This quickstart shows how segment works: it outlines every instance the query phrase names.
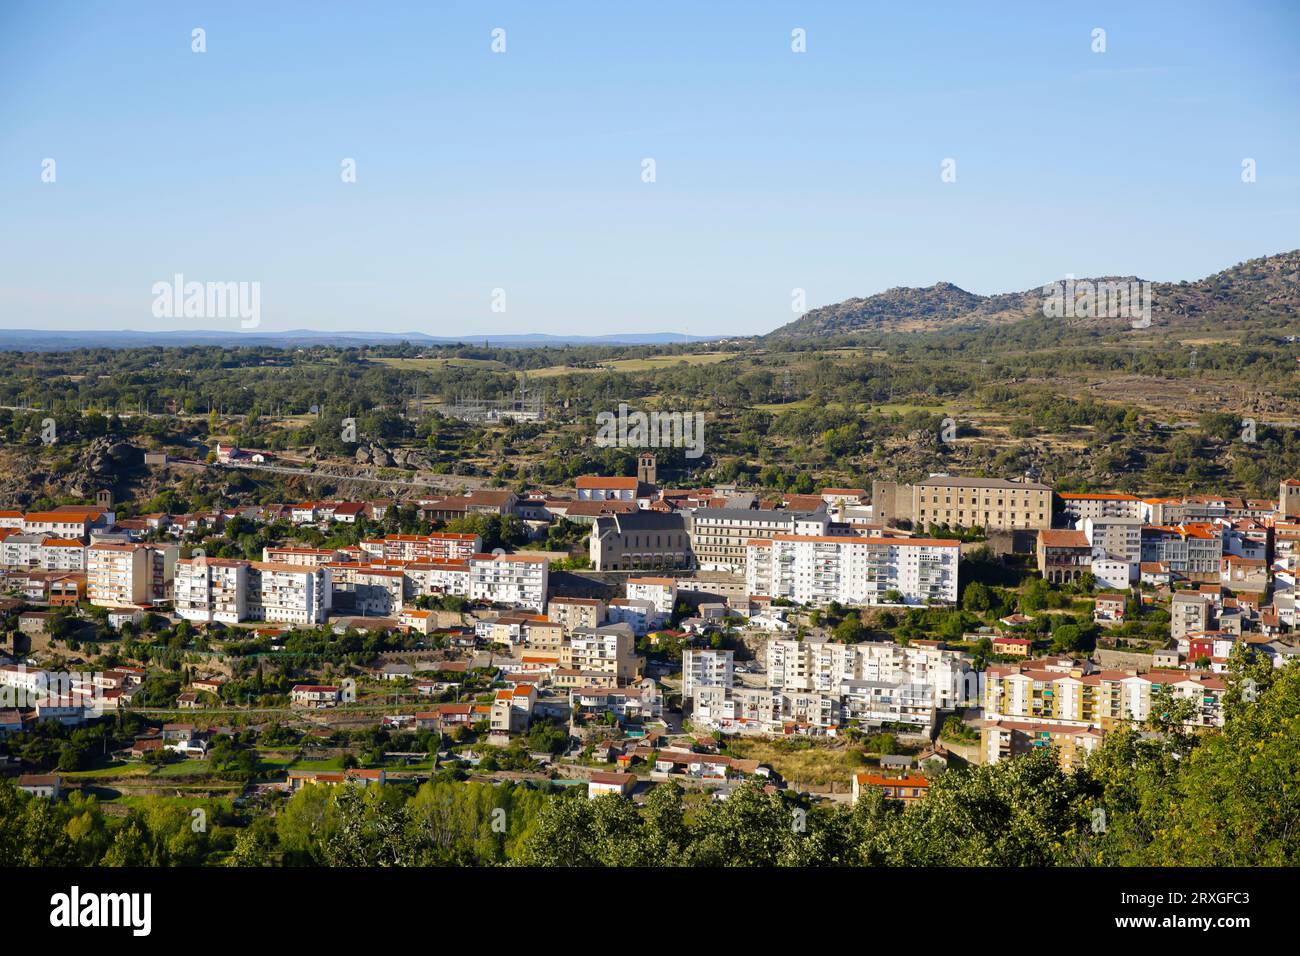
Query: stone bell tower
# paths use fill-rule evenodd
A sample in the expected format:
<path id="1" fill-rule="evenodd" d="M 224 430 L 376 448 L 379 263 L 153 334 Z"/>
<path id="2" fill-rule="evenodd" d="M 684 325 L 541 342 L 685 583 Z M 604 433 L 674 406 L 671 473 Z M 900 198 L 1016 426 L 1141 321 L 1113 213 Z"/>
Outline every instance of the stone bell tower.
<path id="1" fill-rule="evenodd" d="M 640 482 L 650 485 L 656 485 L 656 457 L 654 453 L 650 452 L 641 452 L 638 457 L 638 466 L 637 477 Z"/>

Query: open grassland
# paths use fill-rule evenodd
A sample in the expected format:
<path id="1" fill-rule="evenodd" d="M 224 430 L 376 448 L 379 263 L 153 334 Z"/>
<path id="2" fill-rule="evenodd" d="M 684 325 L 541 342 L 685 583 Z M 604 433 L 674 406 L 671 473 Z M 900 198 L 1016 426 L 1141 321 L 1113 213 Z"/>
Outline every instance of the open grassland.
<path id="1" fill-rule="evenodd" d="M 495 360 L 454 357 L 438 358 L 377 357 L 371 360 L 376 363 L 403 370 L 422 370 L 426 371 L 451 367 L 478 368 L 499 371 L 508 371 L 510 366 Z"/>
<path id="2" fill-rule="evenodd" d="M 739 356 L 735 352 L 706 352 L 675 355 L 653 356 L 635 359 L 621 359 L 589 367 L 555 366 L 527 372 L 530 378 L 544 378 L 562 376 L 572 374 L 588 374 L 600 372 L 631 373 L 649 371 L 681 364 L 692 365 L 711 365 Z"/>
<path id="3" fill-rule="evenodd" d="M 751 759 L 770 766 L 790 784 L 822 786 L 833 784 L 846 788 L 851 774 L 864 768 L 867 762 L 862 749 L 845 741 L 833 740 L 801 740 L 795 741 L 738 738 L 729 741 L 727 751 L 743 759 Z"/>

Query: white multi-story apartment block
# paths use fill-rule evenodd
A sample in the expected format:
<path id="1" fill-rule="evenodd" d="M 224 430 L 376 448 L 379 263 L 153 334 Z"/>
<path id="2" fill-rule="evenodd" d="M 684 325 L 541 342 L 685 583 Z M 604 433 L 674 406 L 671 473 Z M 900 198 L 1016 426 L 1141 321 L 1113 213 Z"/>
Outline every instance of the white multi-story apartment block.
<path id="1" fill-rule="evenodd" d="M 408 590 L 412 596 L 437 595 L 446 595 L 469 596 L 469 567 L 467 559 L 458 561 L 416 561 L 407 564 L 402 568 L 409 586 Z"/>
<path id="2" fill-rule="evenodd" d="M 398 615 L 402 610 L 406 588 L 406 578 L 403 570 L 347 562 L 327 565 L 325 569 L 329 572 L 328 582 L 331 589 L 330 605 L 340 611 L 385 617 Z"/>
<path id="3" fill-rule="evenodd" d="M 330 569 L 326 567 L 307 567 L 269 562 L 252 562 L 250 567 L 248 608 L 249 616 L 254 619 L 303 626 L 317 625 L 325 622 L 329 612 L 332 594 Z"/>
<path id="4" fill-rule="evenodd" d="M 248 619 L 249 561 L 211 558 L 195 558 L 177 562 L 174 583 L 174 609 L 177 615 L 186 620 L 207 623 L 216 622 L 232 624 Z"/>
<path id="5" fill-rule="evenodd" d="M 734 651 L 718 649 L 699 649 L 687 648 L 682 651 L 682 695 L 684 700 L 694 700 L 701 688 L 731 688 L 734 683 Z"/>
<path id="6" fill-rule="evenodd" d="M 981 672 L 973 670 L 969 659 L 960 652 L 931 645 L 914 643 L 905 647 L 891 642 L 868 642 L 852 646 L 855 652 L 853 678 L 901 685 L 910 684 L 925 686 L 933 691 L 934 706 L 939 709 L 952 709 L 963 706 L 974 706 L 981 698 Z"/>
<path id="7" fill-rule="evenodd" d="M 664 617 L 656 608 L 652 600 L 617 598 L 610 601 L 607 615 L 610 622 L 628 624 L 637 636 L 642 636 L 661 626 Z"/>
<path id="8" fill-rule="evenodd" d="M 631 577 L 627 580 L 625 598 L 633 600 L 646 600 L 651 601 L 660 614 L 667 617 L 672 615 L 677 599 L 677 583 L 675 579 L 666 577 Z"/>
<path id="9" fill-rule="evenodd" d="M 1152 525 L 1141 529 L 1140 550 L 1141 562 L 1158 562 L 1164 564 L 1174 573 L 1186 576 L 1218 579 L 1223 555 L 1223 538 L 1221 526 L 1209 523 L 1190 523 L 1173 526 Z"/>
<path id="10" fill-rule="evenodd" d="M 897 592 L 904 604 L 955 604 L 958 590 L 959 541 L 938 539 L 799 535 L 778 535 L 770 539 L 753 540 L 746 546 L 746 581 L 749 593 L 816 605 L 838 602 L 842 604 L 872 605 L 885 603 L 888 592 Z"/>
<path id="11" fill-rule="evenodd" d="M 449 562 L 462 561 L 482 552 L 482 537 L 476 534 L 464 533 L 434 533 L 426 535 L 413 535 L 391 534 L 382 538 L 362 541 L 360 546 L 375 557 L 390 561 L 396 560 L 426 562 Z"/>
<path id="12" fill-rule="evenodd" d="M 1222 529 L 1224 556 L 1232 555 L 1252 560 L 1265 560 L 1268 554 L 1269 526 L 1255 519 L 1246 518 L 1233 521 L 1220 520 L 1215 524 Z"/>
<path id="13" fill-rule="evenodd" d="M 40 566 L 47 570 L 74 571 L 82 571 L 86 569 L 86 547 L 79 539 L 50 538 L 45 540 L 40 550 Z"/>
<path id="14" fill-rule="evenodd" d="M 329 569 L 300 565 L 211 558 L 197 558 L 177 563 L 174 587 L 174 607 L 178 615 L 186 620 L 232 624 L 247 620 L 258 620 L 304 626 L 323 623 L 329 614 Z"/>
<path id="15" fill-rule="evenodd" d="M 1143 562 L 1143 522 L 1141 518 L 1121 517 L 1085 517 L 1079 525 L 1090 545 L 1094 556 L 1101 557 L 1111 556 L 1134 563 Z"/>
<path id="16" fill-rule="evenodd" d="M 766 653 L 768 683 L 772 688 L 784 690 L 807 690 L 830 693 L 835 691 L 843 679 L 857 676 L 855 647 L 814 637 L 803 641 L 792 639 L 773 639 L 768 642 Z"/>
<path id="17" fill-rule="evenodd" d="M 800 691 L 786 692 L 771 688 L 715 687 L 700 687 L 697 692 L 691 720 L 696 726 L 713 728 L 728 733 L 759 733 L 775 735 L 793 733 L 816 734 L 836 732 L 841 722 L 841 702 L 839 696 Z"/>
<path id="18" fill-rule="evenodd" d="M 898 725 L 920 729 L 927 729 L 933 727 L 935 715 L 935 697 L 933 688 L 923 684 L 897 683 L 852 679 L 842 682 L 839 690 L 842 719 L 871 726 Z"/>
<path id="19" fill-rule="evenodd" d="M 653 680 L 645 679 L 635 686 L 618 688 L 606 687 L 587 687 L 570 689 L 570 711 L 581 708 L 598 713 L 604 711 L 622 717 L 636 719 L 654 718 L 662 715 L 664 706 L 663 695 Z"/>
<path id="20" fill-rule="evenodd" d="M 775 689 L 713 686 L 698 687 L 693 696 L 692 723 L 698 726 L 716 728 L 728 733 L 773 733 L 780 725 L 782 694 Z"/>
<path id="21" fill-rule="evenodd" d="M 335 549 L 325 549 L 294 547 L 267 547 L 263 548 L 263 562 L 299 565 L 311 567 L 318 567 L 333 563 L 349 561 L 349 557 L 345 552 Z"/>
<path id="22" fill-rule="evenodd" d="M 47 533 L 20 533 L 7 536 L 0 544 L 0 564 L 13 568 L 33 568 L 41 565 L 44 543 L 52 538 Z"/>
<path id="23" fill-rule="evenodd" d="M 115 607 L 144 604 L 172 598 L 173 577 L 179 551 L 177 545 L 160 545 L 97 543 L 87 547 L 87 597 L 95 606 Z"/>
<path id="24" fill-rule="evenodd" d="M 769 685 L 776 689 L 813 691 L 824 694 L 841 694 L 846 681 L 863 681 L 892 686 L 912 685 L 930 688 L 934 708 L 946 709 L 975 704 L 980 700 L 979 673 L 972 670 L 969 660 L 959 652 L 924 644 L 904 646 L 882 642 L 866 642 L 854 645 L 838 644 L 820 637 L 803 640 L 773 639 L 767 645 L 767 669 Z"/>
<path id="25" fill-rule="evenodd" d="M 85 538 L 92 527 L 102 527 L 113 522 L 103 512 L 92 510 L 79 511 L 75 510 L 56 510 L 49 512 L 31 512 L 24 515 L 22 529 L 26 533 L 43 533 L 65 538 Z"/>
<path id="26" fill-rule="evenodd" d="M 545 613 L 549 578 L 549 561 L 545 556 L 522 554 L 478 554 L 469 559 L 470 599 L 530 608 Z"/>
<path id="27" fill-rule="evenodd" d="M 1102 519 L 1111 518 L 1143 518 L 1143 501 L 1136 496 L 1119 493 L 1090 493 L 1068 494 L 1059 494 L 1064 513 L 1076 523 L 1086 518 Z"/>
<path id="28" fill-rule="evenodd" d="M 1120 590 L 1127 589 L 1139 576 L 1139 565 L 1128 560 L 1111 556 L 1094 556 L 1089 567 L 1095 579 L 1095 587 Z"/>

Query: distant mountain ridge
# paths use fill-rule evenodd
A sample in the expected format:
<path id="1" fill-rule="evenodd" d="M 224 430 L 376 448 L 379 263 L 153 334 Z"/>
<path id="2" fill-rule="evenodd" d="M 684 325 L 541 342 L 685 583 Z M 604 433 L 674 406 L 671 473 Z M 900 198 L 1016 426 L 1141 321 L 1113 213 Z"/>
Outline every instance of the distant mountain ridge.
<path id="1" fill-rule="evenodd" d="M 122 348 L 200 346 L 289 348 L 311 346 L 353 346 L 410 343 L 414 345 L 480 345 L 486 342 L 490 345 L 522 348 L 567 345 L 655 345 L 711 341 L 722 337 L 694 336 L 679 333 L 632 333 L 595 336 L 532 334 L 480 334 L 455 337 L 433 336 L 417 332 L 402 333 L 306 330 L 268 331 L 213 330 L 209 329 L 156 331 L 130 330 L 56 330 L 0 329 L 0 351 L 64 351 L 82 348 Z"/>
<path id="2" fill-rule="evenodd" d="M 1043 314 L 1044 295 L 1042 286 L 1027 291 L 983 296 L 945 282 L 922 288 L 896 287 L 866 298 L 855 298 L 814 309 L 763 337 L 769 341 L 810 337 L 828 337 L 863 332 L 903 332 L 981 326 L 1018 321 Z M 1194 326 L 1215 320 L 1238 325 L 1242 319 L 1281 322 L 1300 320 L 1300 249 L 1247 261 L 1195 282 L 1152 283 L 1152 325 Z M 1128 324 L 1125 318 L 1070 318 L 1069 322 L 1096 328 L 1120 328 Z M 1079 279 L 1075 282 L 1140 282 L 1133 276 Z"/>

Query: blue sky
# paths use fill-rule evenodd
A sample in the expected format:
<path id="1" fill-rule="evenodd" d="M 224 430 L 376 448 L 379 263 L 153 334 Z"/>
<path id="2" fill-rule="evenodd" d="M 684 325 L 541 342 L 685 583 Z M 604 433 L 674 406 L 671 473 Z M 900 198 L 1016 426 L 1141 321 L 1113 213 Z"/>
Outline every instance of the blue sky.
<path id="1" fill-rule="evenodd" d="M 647 332 L 762 333 L 792 319 L 792 289 L 804 289 L 809 307 L 895 287 L 947 280 L 978 293 L 1023 290 L 1066 275 L 1136 274 L 1155 280 L 1195 279 L 1245 259 L 1300 247 L 1300 3 L 504 3 L 6 2 L 0 5 L 0 327 L 83 329 L 192 327 L 195 319 L 153 318 L 151 286 L 180 272 L 187 280 L 261 282 L 261 327 L 414 331 L 438 334 Z M 191 52 L 192 28 L 205 29 L 207 53 Z M 792 29 L 806 30 L 807 53 L 791 52 Z M 1256 160 L 1257 182 L 1241 183 L 1242 159 Z M 506 30 L 506 53 L 491 52 L 491 30 Z M 341 181 L 343 159 L 356 159 L 357 182 Z M 956 159 L 956 182 L 940 181 L 944 159 Z M 55 159 L 56 182 L 41 182 L 43 159 Z M 1105 29 L 1106 52 L 1093 53 L 1091 32 Z M 656 182 L 641 181 L 644 158 L 655 160 Z M 505 289 L 505 312 L 493 312 L 493 289 Z"/>

